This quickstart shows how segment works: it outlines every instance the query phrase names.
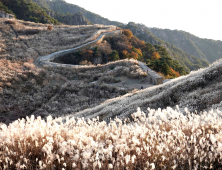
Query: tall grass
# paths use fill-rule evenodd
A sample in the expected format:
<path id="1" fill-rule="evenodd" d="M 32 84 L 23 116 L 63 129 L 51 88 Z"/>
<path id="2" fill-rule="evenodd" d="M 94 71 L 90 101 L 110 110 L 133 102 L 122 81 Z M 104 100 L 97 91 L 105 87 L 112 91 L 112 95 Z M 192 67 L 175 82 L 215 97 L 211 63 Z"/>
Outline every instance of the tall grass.
<path id="1" fill-rule="evenodd" d="M 217 110 L 212 110 L 198 115 L 191 113 L 186 109 L 182 112 L 179 107 L 175 110 L 169 108 L 154 110 L 148 108 L 149 114 L 145 115 L 139 108 L 136 113 L 132 114 L 133 121 L 126 120 L 122 121 L 118 119 L 113 120 L 108 124 L 95 119 L 85 121 L 84 118 L 74 119 L 76 118 L 67 119 L 65 124 L 60 118 L 53 119 L 49 116 L 46 121 L 42 120 L 39 116 L 36 120 L 33 115 L 29 118 L 15 121 L 8 126 L 2 124 L 0 132 L 0 167 L 3 169 L 97 169 L 193 169 L 218 169 L 221 167 L 222 155 L 222 128 L 221 111 Z"/>

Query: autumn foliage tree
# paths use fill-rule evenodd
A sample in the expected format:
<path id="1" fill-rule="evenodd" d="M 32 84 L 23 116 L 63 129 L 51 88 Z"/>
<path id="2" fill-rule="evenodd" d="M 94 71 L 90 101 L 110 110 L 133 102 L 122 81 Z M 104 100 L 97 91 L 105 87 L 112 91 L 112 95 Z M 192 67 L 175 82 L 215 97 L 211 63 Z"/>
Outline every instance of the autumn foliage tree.
<path id="1" fill-rule="evenodd" d="M 168 74 L 172 77 L 177 78 L 175 77 L 180 77 L 180 74 L 170 67 L 170 74 Z"/>
<path id="2" fill-rule="evenodd" d="M 155 61 L 153 60 L 157 60 L 161 58 L 161 57 L 158 52 L 154 51 L 156 52 L 153 52 L 151 59 L 151 60 Z"/>
<path id="3" fill-rule="evenodd" d="M 137 60 L 139 56 L 136 52 L 132 51 L 131 50 L 130 57 L 131 58 L 132 58 L 136 60 Z"/>
<path id="4" fill-rule="evenodd" d="M 123 59 L 129 58 L 129 54 L 130 55 L 127 50 L 123 50 L 122 53 L 123 58 L 122 56 Z"/>
<path id="5" fill-rule="evenodd" d="M 133 33 L 128 29 L 124 29 L 123 31 L 123 35 L 124 33 L 130 40 L 133 36 Z"/>

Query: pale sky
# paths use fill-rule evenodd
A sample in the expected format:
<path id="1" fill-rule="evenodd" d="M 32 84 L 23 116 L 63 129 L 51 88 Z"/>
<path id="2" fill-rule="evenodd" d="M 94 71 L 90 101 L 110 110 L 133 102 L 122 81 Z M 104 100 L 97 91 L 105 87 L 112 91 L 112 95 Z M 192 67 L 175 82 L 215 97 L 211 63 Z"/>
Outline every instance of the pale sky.
<path id="1" fill-rule="evenodd" d="M 176 29 L 185 31 L 197 36 L 201 38 L 205 38 L 217 40 L 222 40 L 222 0 L 64 0 L 69 3 L 75 4 L 87 10 L 100 15 L 110 20 L 117 21 L 124 23 L 127 23 L 131 21 L 137 23 L 141 23 L 149 27 L 155 27 L 164 29 L 167 28 L 172 30 Z"/>

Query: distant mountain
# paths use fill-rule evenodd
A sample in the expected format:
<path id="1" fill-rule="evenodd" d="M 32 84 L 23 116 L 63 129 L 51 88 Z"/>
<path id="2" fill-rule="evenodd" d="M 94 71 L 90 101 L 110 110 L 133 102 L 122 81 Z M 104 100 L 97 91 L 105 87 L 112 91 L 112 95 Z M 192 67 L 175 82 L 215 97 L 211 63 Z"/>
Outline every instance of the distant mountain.
<path id="1" fill-rule="evenodd" d="M 191 55 L 183 51 L 174 45 L 164 41 L 160 39 L 155 36 L 149 31 L 145 29 L 144 30 L 144 26 L 140 24 L 136 24 L 132 22 L 131 22 L 126 25 L 122 25 L 121 27 L 123 28 L 130 29 L 133 33 L 135 35 L 141 40 L 143 40 L 146 42 L 148 42 L 154 45 L 155 44 L 161 45 L 166 48 L 169 53 L 174 59 L 178 60 L 181 65 L 185 66 L 187 72 L 188 71 L 197 70 L 198 68 L 207 67 L 209 64 L 206 60 L 195 57 L 197 56 Z"/>
<path id="2" fill-rule="evenodd" d="M 193 55 L 199 58 L 204 59 L 211 63 L 221 58 L 222 58 L 222 41 L 217 41 L 209 39 L 203 39 L 184 31 L 172 30 L 166 29 L 152 28 L 146 27 L 146 26 L 142 24 L 138 24 L 139 27 L 150 32 L 155 36 L 165 41 L 174 45 L 178 48 L 189 54 Z"/>
<path id="3" fill-rule="evenodd" d="M 72 14 L 81 12 L 87 19 L 89 21 L 92 23 L 96 24 L 111 25 L 122 25 L 122 23 L 115 21 L 111 21 L 99 15 L 86 10 L 85 9 L 73 4 L 70 4 L 66 2 L 63 0 L 32 0 L 37 3 L 41 6 L 45 8 L 49 9 L 55 12 L 57 12 L 61 14 L 67 15 L 67 13 L 68 13 Z"/>
<path id="4" fill-rule="evenodd" d="M 59 20 L 57 21 L 66 25 L 87 25 L 92 24 L 92 23 L 88 21 L 82 13 L 67 14 L 67 15 L 62 14 L 58 13 L 53 13 L 53 11 L 52 11 L 48 14 L 51 16 L 57 20 Z"/>

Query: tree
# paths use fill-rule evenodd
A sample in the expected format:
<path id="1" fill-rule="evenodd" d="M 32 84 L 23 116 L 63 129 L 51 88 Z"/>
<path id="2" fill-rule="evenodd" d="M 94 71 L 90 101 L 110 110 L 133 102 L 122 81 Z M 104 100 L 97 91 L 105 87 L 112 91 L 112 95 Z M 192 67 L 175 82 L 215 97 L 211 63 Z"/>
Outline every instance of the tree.
<path id="1" fill-rule="evenodd" d="M 169 75 L 173 78 L 180 77 L 180 74 L 171 68 L 170 69 L 170 74 Z"/>
<path id="2" fill-rule="evenodd" d="M 115 61 L 121 59 L 119 57 L 119 53 L 115 50 L 114 49 L 110 55 L 109 54 L 109 58 L 111 61 Z"/>
<path id="3" fill-rule="evenodd" d="M 171 73 L 171 71 L 169 65 L 165 62 L 164 61 L 161 65 L 161 72 L 166 76 Z"/>
<path id="4" fill-rule="evenodd" d="M 123 35 L 124 33 L 130 40 L 133 36 L 133 33 L 128 29 L 124 29 L 123 31 Z"/>
<path id="5" fill-rule="evenodd" d="M 155 61 L 153 60 L 157 60 L 161 58 L 158 52 L 153 52 L 151 59 L 151 60 Z"/>
<path id="6" fill-rule="evenodd" d="M 132 51 L 131 50 L 130 57 L 131 58 L 132 58 L 136 60 L 137 60 L 139 56 L 136 52 Z"/>
<path id="7" fill-rule="evenodd" d="M 122 56 L 123 59 L 129 58 L 129 54 L 127 50 L 123 50 L 122 53 L 123 58 Z"/>

